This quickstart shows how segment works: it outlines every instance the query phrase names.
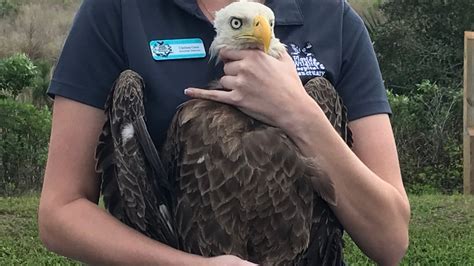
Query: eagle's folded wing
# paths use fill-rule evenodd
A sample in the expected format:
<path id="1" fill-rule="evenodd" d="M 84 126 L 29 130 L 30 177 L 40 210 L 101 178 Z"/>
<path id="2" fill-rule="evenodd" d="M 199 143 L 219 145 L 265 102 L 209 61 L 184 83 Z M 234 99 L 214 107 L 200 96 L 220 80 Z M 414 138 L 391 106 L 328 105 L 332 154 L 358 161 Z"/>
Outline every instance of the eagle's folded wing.
<path id="1" fill-rule="evenodd" d="M 179 247 L 173 219 L 170 212 L 171 204 L 171 187 L 168 183 L 168 179 L 163 170 L 158 154 L 148 133 L 144 119 L 143 92 L 144 84 L 140 76 L 134 72 L 129 70 L 122 73 L 115 83 L 106 105 L 106 120 L 96 151 L 97 164 L 96 169 L 102 176 L 102 190 L 105 206 L 111 214 L 129 226 L 154 239 L 174 247 Z"/>

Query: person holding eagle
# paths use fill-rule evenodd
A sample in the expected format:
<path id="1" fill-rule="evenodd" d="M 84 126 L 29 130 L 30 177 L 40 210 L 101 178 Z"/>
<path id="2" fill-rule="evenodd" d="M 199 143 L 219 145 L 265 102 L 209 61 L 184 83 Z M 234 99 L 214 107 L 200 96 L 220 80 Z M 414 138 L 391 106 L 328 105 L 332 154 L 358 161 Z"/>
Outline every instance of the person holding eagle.
<path id="1" fill-rule="evenodd" d="M 390 111 L 375 55 L 362 21 L 344 0 L 269 0 L 263 1 L 187 0 L 84 0 L 67 38 L 48 92 L 55 97 L 52 134 L 39 213 L 40 236 L 47 248 L 62 255 L 92 264 L 171 265 L 342 265 L 342 228 L 346 231 L 366 255 L 381 265 L 397 265 L 405 253 L 408 245 L 409 202 L 402 182 L 394 139 L 388 115 Z M 108 213 L 96 206 L 101 189 Z M 208 61 L 213 57 L 223 64 L 214 65 Z"/>

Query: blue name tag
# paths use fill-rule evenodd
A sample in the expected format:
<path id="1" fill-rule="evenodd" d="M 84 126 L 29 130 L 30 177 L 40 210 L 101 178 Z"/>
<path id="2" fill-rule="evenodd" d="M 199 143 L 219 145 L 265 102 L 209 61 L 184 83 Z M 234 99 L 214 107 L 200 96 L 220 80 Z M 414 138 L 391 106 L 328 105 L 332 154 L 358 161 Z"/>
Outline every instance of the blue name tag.
<path id="1" fill-rule="evenodd" d="M 206 57 L 206 53 L 202 39 L 196 38 L 191 38 L 189 39 L 181 39 L 159 40 L 154 40 L 150 42 L 150 46 L 153 58 L 158 61 L 166 60 L 187 59 L 198 58 L 202 58 Z"/>

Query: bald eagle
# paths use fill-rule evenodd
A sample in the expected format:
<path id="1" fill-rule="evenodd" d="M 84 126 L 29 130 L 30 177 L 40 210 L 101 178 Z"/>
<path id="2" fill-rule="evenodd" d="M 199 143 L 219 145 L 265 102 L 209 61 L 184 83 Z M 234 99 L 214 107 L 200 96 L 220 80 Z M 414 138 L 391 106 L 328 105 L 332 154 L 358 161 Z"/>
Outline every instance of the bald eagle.
<path id="1" fill-rule="evenodd" d="M 97 171 L 102 173 L 102 191 L 106 208 L 119 220 L 151 238 L 187 252 L 204 256 L 231 254 L 262 265 L 342 265 L 342 227 L 326 201 L 313 189 L 311 178 L 320 178 L 324 175 L 313 160 L 304 157 L 296 146 L 282 130 L 251 118 L 234 107 L 217 102 L 194 99 L 179 106 L 170 126 L 167 138 L 161 152 L 156 150 L 146 128 L 143 101 L 143 81 L 135 72 L 128 70 L 121 74 L 114 86 L 106 105 L 106 122 L 96 151 Z M 240 1 L 231 4 L 216 13 L 215 20 L 216 36 L 211 46 L 211 55 L 217 57 L 220 49 L 261 49 L 271 56 L 279 58 L 287 49 L 273 34 L 274 14 L 268 7 L 254 2 Z M 347 143 L 351 145 L 351 134 L 347 124 L 346 112 L 341 99 L 328 80 L 319 76 L 305 84 L 306 91 L 321 107 L 330 121 Z M 330 203 L 332 198 L 325 197 Z"/>

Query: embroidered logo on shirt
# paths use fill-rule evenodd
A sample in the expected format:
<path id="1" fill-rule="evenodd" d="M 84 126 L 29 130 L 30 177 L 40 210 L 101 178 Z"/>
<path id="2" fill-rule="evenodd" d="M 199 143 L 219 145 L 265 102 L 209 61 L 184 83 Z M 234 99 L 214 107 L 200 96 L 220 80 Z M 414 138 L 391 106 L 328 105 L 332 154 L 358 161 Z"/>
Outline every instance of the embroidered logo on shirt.
<path id="1" fill-rule="evenodd" d="M 311 51 L 313 47 L 311 43 L 307 42 L 303 48 L 301 48 L 297 45 L 293 43 L 290 43 L 290 47 L 291 49 L 290 53 L 297 68 L 298 76 L 324 76 L 326 69 L 324 65 L 316 59 Z"/>

